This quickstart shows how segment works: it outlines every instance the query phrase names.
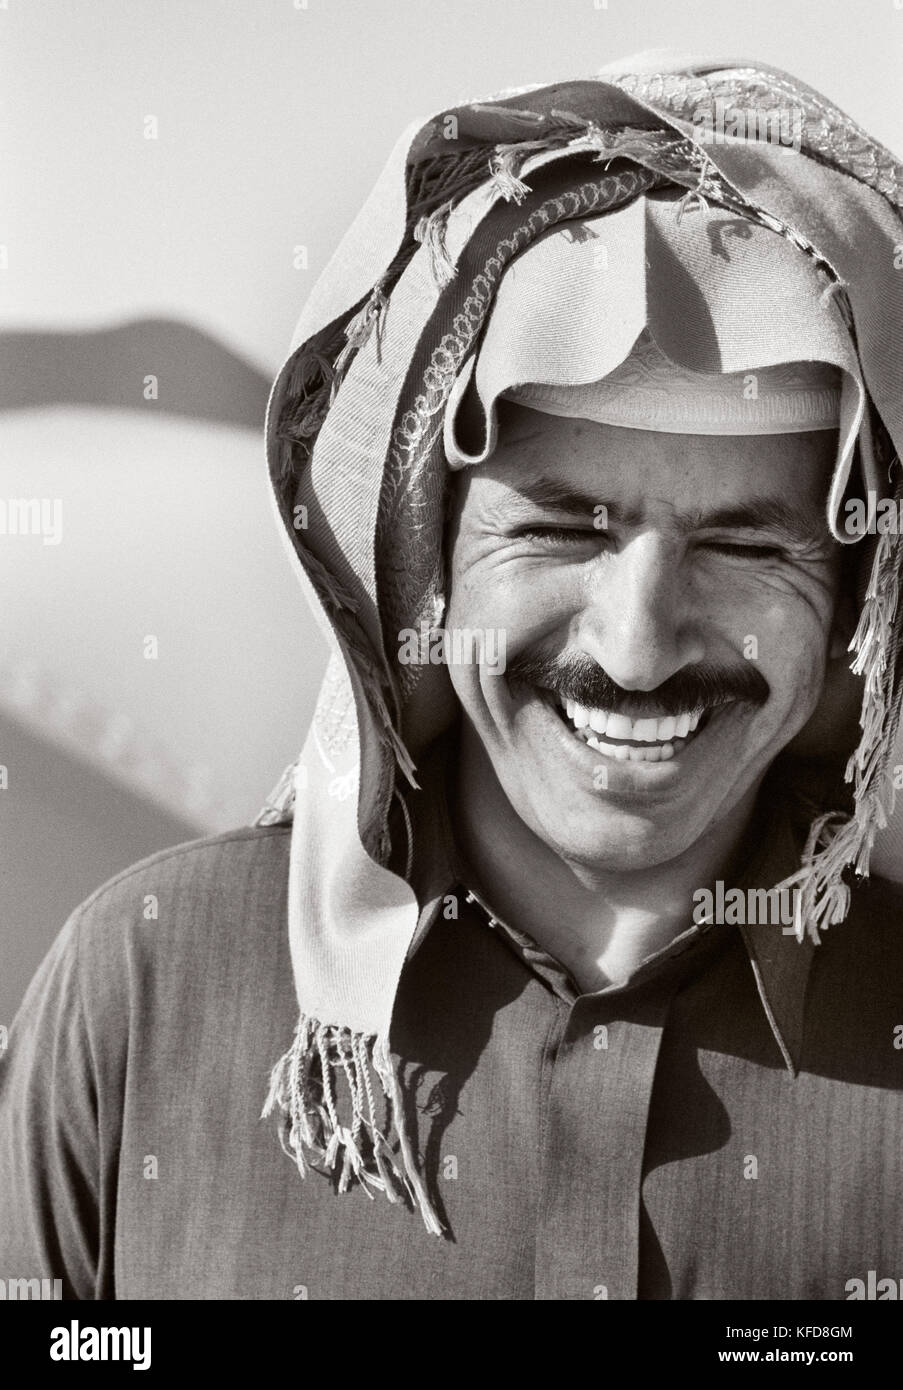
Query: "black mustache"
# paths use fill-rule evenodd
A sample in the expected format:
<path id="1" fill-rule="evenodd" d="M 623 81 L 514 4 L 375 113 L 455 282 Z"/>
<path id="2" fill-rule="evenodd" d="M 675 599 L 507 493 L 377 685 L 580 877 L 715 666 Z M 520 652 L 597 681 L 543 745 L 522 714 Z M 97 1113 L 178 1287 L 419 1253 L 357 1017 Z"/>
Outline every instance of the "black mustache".
<path id="1" fill-rule="evenodd" d="M 547 658 L 539 655 L 519 654 L 508 661 L 507 677 L 510 682 L 519 682 L 548 689 L 560 696 L 570 698 L 586 708 L 602 709 L 636 718 L 649 714 L 677 715 L 686 711 L 712 708 L 735 700 L 756 706 L 766 703 L 771 689 L 760 671 L 751 663 L 731 669 L 706 663 L 683 668 L 652 691 L 626 690 L 615 683 L 599 665 L 586 655 L 569 658 Z"/>

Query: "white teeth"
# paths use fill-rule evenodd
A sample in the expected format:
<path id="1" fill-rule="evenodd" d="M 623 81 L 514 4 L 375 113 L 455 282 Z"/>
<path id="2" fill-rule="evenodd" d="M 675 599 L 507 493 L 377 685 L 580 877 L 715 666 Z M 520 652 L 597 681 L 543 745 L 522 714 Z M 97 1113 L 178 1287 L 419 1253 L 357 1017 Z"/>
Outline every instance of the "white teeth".
<path id="1" fill-rule="evenodd" d="M 661 750 L 658 745 L 648 748 L 629 747 L 623 744 L 612 744 L 592 737 L 587 741 L 591 746 L 611 758 L 622 761 L 643 761 L 656 762 L 660 760 Z"/>
<path id="2" fill-rule="evenodd" d="M 608 739 L 629 739 L 633 737 L 633 721 L 626 716 L 612 713 L 608 717 L 605 731 Z"/>
<path id="3" fill-rule="evenodd" d="M 634 720 L 623 714 L 585 707 L 568 697 L 559 697 L 559 703 L 582 741 L 610 757 L 620 760 L 664 762 L 675 756 L 675 741 L 686 740 L 697 728 L 706 710 L 686 711 L 678 716 L 648 717 Z M 647 748 L 627 747 L 624 741 L 634 744 L 649 744 Z"/>

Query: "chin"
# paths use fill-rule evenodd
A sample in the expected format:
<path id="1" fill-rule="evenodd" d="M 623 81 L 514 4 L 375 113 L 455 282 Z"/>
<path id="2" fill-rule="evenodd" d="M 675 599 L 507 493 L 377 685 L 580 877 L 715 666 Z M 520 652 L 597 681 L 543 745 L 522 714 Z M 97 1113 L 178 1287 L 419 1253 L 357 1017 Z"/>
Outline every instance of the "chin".
<path id="1" fill-rule="evenodd" d="M 665 863 L 689 849 L 704 834 L 705 826 L 693 827 L 682 821 L 679 834 L 675 829 L 669 834 L 647 817 L 615 812 L 596 806 L 594 813 L 578 816 L 564 814 L 552 824 L 547 803 L 540 814 L 531 818 L 529 827 L 557 857 L 567 864 L 601 873 L 629 873 Z"/>

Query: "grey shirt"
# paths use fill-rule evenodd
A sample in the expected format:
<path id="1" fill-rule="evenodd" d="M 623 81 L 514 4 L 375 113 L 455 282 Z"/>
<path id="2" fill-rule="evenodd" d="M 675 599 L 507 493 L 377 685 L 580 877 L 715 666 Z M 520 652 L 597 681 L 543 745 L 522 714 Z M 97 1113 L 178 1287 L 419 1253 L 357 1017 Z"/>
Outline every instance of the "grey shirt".
<path id="1" fill-rule="evenodd" d="M 446 1236 L 429 1236 L 416 1212 L 355 1187 L 340 1195 L 327 1174 L 301 1176 L 279 1146 L 272 1120 L 260 1120 L 270 1069 L 290 1040 L 297 1014 L 286 927 L 289 832 L 278 826 L 248 829 L 166 851 L 119 875 L 74 913 L 43 962 L 14 1023 L 0 1071 L 0 1278 L 62 1278 L 66 1295 L 82 1299 L 845 1299 L 851 1280 L 903 1276 L 903 986 L 902 894 L 878 880 L 854 888 L 851 915 L 816 947 L 799 944 L 776 927 L 692 926 L 623 985 L 581 996 L 560 966 L 513 926 L 493 925 L 460 883 L 445 885 L 458 901 L 458 919 L 427 912 L 399 988 L 392 1047 L 403 1060 L 409 1118 Z M 756 864 L 757 880 L 770 886 L 797 863 L 798 845 L 778 815 Z"/>

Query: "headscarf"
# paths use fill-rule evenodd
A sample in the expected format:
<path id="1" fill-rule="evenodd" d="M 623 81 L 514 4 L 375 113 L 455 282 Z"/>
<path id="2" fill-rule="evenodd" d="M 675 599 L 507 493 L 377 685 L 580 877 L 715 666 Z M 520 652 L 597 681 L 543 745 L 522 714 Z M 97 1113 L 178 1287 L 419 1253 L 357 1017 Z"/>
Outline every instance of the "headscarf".
<path id="1" fill-rule="evenodd" d="M 445 604 L 443 533 L 448 478 L 443 425 L 450 396 L 473 366 L 512 267 L 527 268 L 529 248 L 563 243 L 614 217 L 648 227 L 649 206 L 663 199 L 683 220 L 697 214 L 730 222 L 819 288 L 823 329 L 841 354 L 817 359 L 835 364 L 847 393 L 841 419 L 854 424 L 862 477 L 901 498 L 903 295 L 900 163 L 832 104 L 790 75 L 754 62 L 635 63 L 595 77 L 526 88 L 448 109 L 404 132 L 369 198 L 309 297 L 269 401 L 266 442 L 273 501 L 292 564 L 332 652 L 302 755 L 285 773 L 257 823 L 292 821 L 287 924 L 300 1017 L 294 1039 L 274 1068 L 263 1114 L 277 1113 L 282 1144 L 304 1174 L 308 1160 L 395 1201 L 407 1191 L 432 1233 L 441 1232 L 404 1119 L 400 1072 L 391 1048 L 392 1014 L 402 968 L 420 939 L 412 819 L 423 758 L 455 714 L 445 667 L 398 664 L 397 633 L 440 624 Z M 813 938 L 848 912 L 850 871 L 866 875 L 874 837 L 893 808 L 888 766 L 900 701 L 899 537 L 888 529 L 862 549 L 868 561 L 851 670 L 863 679 L 859 742 L 846 767 L 852 809 L 824 806 L 813 821 L 798 870 L 783 886 L 797 885 L 797 934 Z M 722 331 L 697 340 L 686 367 L 718 374 L 731 366 L 729 311 Z M 614 362 L 579 379 L 597 381 L 629 355 L 650 318 L 644 311 L 620 333 Z M 617 328 L 596 322 L 589 343 L 607 351 Z M 792 143 L 774 138 L 773 113 L 789 112 Z M 850 481 L 838 469 L 832 491 L 831 518 Z M 653 334 L 670 358 L 680 363 L 680 344 Z M 672 281 L 690 304 L 694 275 Z M 638 295 L 650 285 L 635 256 Z M 769 349 L 764 367 L 789 360 Z"/>

